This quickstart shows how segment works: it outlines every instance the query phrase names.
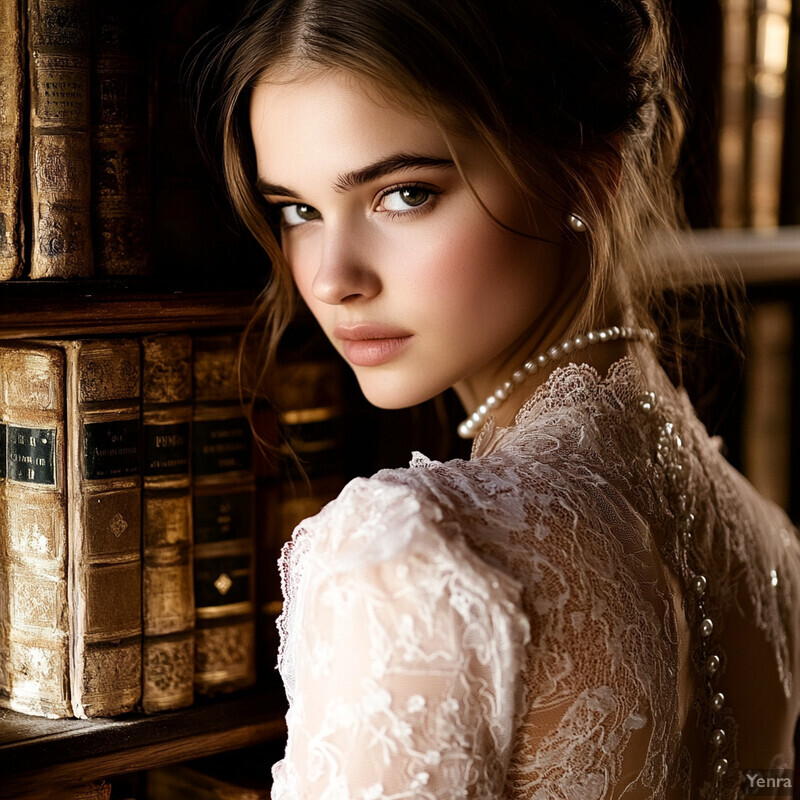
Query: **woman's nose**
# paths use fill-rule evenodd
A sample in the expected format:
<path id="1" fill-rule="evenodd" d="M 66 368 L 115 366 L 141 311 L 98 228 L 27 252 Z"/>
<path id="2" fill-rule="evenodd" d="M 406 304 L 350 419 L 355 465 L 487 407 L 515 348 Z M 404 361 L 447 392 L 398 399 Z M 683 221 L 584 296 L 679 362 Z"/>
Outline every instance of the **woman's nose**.
<path id="1" fill-rule="evenodd" d="M 311 288 L 315 297 L 322 302 L 329 304 L 338 304 L 358 299 L 368 299 L 378 294 L 381 287 L 379 276 L 372 266 L 369 254 L 359 247 L 353 236 L 328 236 L 323 244 L 318 267 Z"/>

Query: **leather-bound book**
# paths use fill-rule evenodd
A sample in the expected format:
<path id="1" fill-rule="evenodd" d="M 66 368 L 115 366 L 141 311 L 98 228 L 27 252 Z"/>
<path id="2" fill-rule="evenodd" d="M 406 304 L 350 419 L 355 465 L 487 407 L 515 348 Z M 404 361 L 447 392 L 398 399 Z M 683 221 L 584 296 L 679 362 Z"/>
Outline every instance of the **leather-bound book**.
<path id="1" fill-rule="evenodd" d="M 6 429 L 5 534 L 8 565 L 10 707 L 25 713 L 53 717 L 113 716 L 135 709 L 141 694 L 141 502 L 139 450 L 140 374 L 139 342 L 134 340 L 70 341 L 4 344 L 0 349 L 3 377 L 2 413 Z"/>
<path id="2" fill-rule="evenodd" d="M 67 498 L 65 448 L 65 355 L 60 349 L 18 343 L 0 345 L 0 412 L 4 433 L 3 449 L 4 495 L 0 511 L 5 579 L 4 628 L 5 640 L 4 691 L 0 696 L 2 705 L 24 713 L 54 718 L 72 716 L 69 675 L 70 625 L 68 610 Z"/>
<path id="3" fill-rule="evenodd" d="M 23 116 L 25 112 L 23 97 L 24 69 L 23 49 L 25 42 L 23 35 L 23 21 L 19 0 L 0 0 L 0 107 L 0 280 L 12 279 L 20 276 L 23 270 L 21 198 Z"/>
<path id="4" fill-rule="evenodd" d="M 338 495 L 346 482 L 342 453 L 344 429 L 343 374 L 338 356 L 326 357 L 319 353 L 308 357 L 281 363 L 274 373 L 272 394 L 275 399 L 277 422 L 281 438 L 279 449 L 282 455 L 278 474 L 264 479 L 259 472 L 258 596 L 259 662 L 262 679 L 268 680 L 275 675 L 274 669 L 277 661 L 277 635 L 276 620 L 282 609 L 282 594 L 277 564 L 283 544 L 291 538 L 295 527 L 306 518 L 313 516 Z M 278 439 L 277 431 L 269 437 Z"/>
<path id="5" fill-rule="evenodd" d="M 192 442 L 193 459 L 192 468 L 194 544 L 194 577 L 196 613 L 195 685 L 197 693 L 212 694 L 252 685 L 255 681 L 254 519 L 255 483 L 253 469 L 251 432 L 240 403 L 237 365 L 238 335 L 198 336 L 194 339 L 194 404 Z"/>
<path id="6" fill-rule="evenodd" d="M 35 279 L 83 277 L 93 274 L 90 214 L 90 65 L 89 61 L 90 21 L 88 0 L 28 0 L 28 37 L 30 84 L 30 159 L 32 222 L 30 277 Z"/>
<path id="7" fill-rule="evenodd" d="M 95 271 L 102 275 L 146 275 L 151 269 L 150 249 L 149 134 L 148 127 L 150 84 L 147 58 L 148 46 L 146 25 L 150 18 L 138 4 L 107 0 L 93 0 L 92 73 L 91 117 L 92 122 L 92 228 L 94 243 Z"/>
<path id="8" fill-rule="evenodd" d="M 178 334 L 146 337 L 142 340 L 143 372 L 142 397 L 143 449 L 143 580 L 142 591 L 143 613 L 143 710 L 153 712 L 183 707 L 192 704 L 194 694 L 194 608 L 190 469 L 190 442 L 192 407 L 192 385 L 191 336 Z"/>
<path id="9" fill-rule="evenodd" d="M 74 714 L 79 717 L 111 716 L 134 709 L 141 697 L 141 487 L 139 440 L 141 388 L 140 349 L 137 340 L 82 340 L 62 342 L 66 356 L 67 388 L 70 587 L 70 612 L 75 624 L 70 673 Z"/>

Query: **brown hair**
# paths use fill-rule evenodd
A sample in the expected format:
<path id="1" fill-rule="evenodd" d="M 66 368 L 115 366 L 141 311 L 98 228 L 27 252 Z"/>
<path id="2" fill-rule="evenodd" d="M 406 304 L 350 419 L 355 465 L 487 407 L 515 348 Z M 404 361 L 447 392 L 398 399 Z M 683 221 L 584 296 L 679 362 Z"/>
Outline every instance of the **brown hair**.
<path id="1" fill-rule="evenodd" d="M 444 132 L 467 132 L 484 142 L 523 192 L 564 208 L 579 215 L 588 225 L 589 277 L 585 300 L 567 336 L 593 326 L 612 281 L 626 287 L 633 314 L 632 324 L 650 325 L 668 320 L 678 334 L 661 340 L 661 361 L 672 359 L 680 383 L 681 326 L 663 304 L 686 279 L 649 258 L 655 233 L 674 252 L 679 252 L 677 232 L 683 223 L 676 171 L 684 129 L 677 65 L 671 59 L 669 24 L 660 0 L 458 0 L 294 0 L 251 1 L 233 30 L 204 42 L 195 59 L 198 132 L 207 154 L 216 161 L 237 214 L 271 257 L 273 269 L 249 332 L 261 329 L 262 379 L 268 370 L 281 335 L 291 318 L 295 292 L 263 200 L 255 190 L 255 161 L 248 114 L 251 93 L 265 72 L 286 66 L 346 69 L 413 103 L 439 122 Z M 720 277 L 705 275 L 700 280 L 725 286 Z"/>

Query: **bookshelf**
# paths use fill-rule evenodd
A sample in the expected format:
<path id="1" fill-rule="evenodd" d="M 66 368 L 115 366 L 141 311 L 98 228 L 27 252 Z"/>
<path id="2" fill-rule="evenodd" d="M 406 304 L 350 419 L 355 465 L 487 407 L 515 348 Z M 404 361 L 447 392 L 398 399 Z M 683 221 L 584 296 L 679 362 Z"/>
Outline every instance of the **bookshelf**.
<path id="1" fill-rule="evenodd" d="M 0 798 L 56 797 L 66 787 L 181 762 L 191 759 L 281 739 L 285 732 L 286 699 L 276 678 L 262 679 L 254 688 L 215 698 L 197 697 L 189 708 L 155 714 L 132 713 L 113 718 L 52 720 L 0 709 Z M 149 279 L 112 279 L 108 280 L 19 282 L 0 283 L 0 340 L 22 340 L 38 337 L 128 337 L 176 332 L 209 334 L 242 330 L 251 316 L 258 287 L 221 291 L 206 287 L 189 291 Z"/>
<path id="2" fill-rule="evenodd" d="M 126 333 L 131 335 L 230 328 L 242 330 L 250 317 L 257 293 L 256 289 L 242 289 L 223 292 L 169 289 L 155 282 L 127 281 L 84 281 L 78 282 L 46 281 L 0 283 L 0 339 L 19 339 L 53 336 L 56 330 L 59 336 L 89 336 Z"/>
<path id="3" fill-rule="evenodd" d="M 114 775 L 174 764 L 187 760 L 277 739 L 285 733 L 285 699 L 282 689 L 252 690 L 229 698 L 199 701 L 188 709 L 148 716 L 132 715 L 115 719 L 91 720 L 47 720 L 0 709 L 0 797 L 7 798 L 56 789 L 63 785 L 84 783 Z"/>

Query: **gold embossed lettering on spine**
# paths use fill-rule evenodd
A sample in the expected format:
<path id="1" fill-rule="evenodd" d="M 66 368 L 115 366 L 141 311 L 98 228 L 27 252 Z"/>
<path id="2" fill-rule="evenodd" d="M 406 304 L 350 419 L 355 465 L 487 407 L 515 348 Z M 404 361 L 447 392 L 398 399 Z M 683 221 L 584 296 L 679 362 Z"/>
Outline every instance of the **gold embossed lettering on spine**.
<path id="1" fill-rule="evenodd" d="M 143 338 L 142 342 L 143 368 L 142 406 L 143 442 L 143 624 L 143 707 L 148 713 L 191 705 L 194 695 L 194 613 L 190 465 L 190 438 L 192 407 L 192 382 L 191 337 L 187 335 L 163 335 Z"/>
<path id="2" fill-rule="evenodd" d="M 90 125 L 89 64 L 90 22 L 88 0 L 28 0 L 28 37 L 30 84 L 30 161 L 32 216 L 32 233 L 30 275 L 33 279 L 81 277 L 93 274 L 90 215 Z"/>
<path id="3" fill-rule="evenodd" d="M 70 611 L 74 628 L 70 670 L 74 714 L 79 717 L 111 716 L 135 709 L 141 697 L 141 477 L 139 443 L 141 401 L 140 346 L 138 340 L 104 340 L 62 342 L 67 358 L 68 477 L 69 550 L 70 568 L 69 593 Z"/>
<path id="4" fill-rule="evenodd" d="M 93 0 L 92 117 L 92 224 L 96 273 L 111 275 L 145 275 L 150 269 L 150 223 L 148 115 L 149 111 L 149 77 L 147 61 L 142 57 L 149 51 L 145 27 L 150 18 L 138 4 L 108 0 Z"/>
<path id="5" fill-rule="evenodd" d="M 5 429 L 4 458 L 4 502 L 0 508 L 0 528 L 3 532 L 7 595 L 5 636 L 5 692 L 0 693 L 0 703 L 22 713 L 53 718 L 71 716 L 69 672 L 71 622 L 68 612 L 68 558 L 66 505 L 64 355 L 58 348 L 19 343 L 0 345 L 0 412 Z"/>
<path id="6" fill-rule="evenodd" d="M 0 0 L 0 105 L 0 281 L 16 278 L 23 272 L 21 209 L 22 153 L 23 93 L 23 54 L 24 42 L 19 0 Z"/>
<path id="7" fill-rule="evenodd" d="M 196 610 L 195 687 L 198 693 L 211 694 L 252 685 L 255 681 L 254 521 L 255 484 L 252 460 L 252 436 L 240 404 L 236 363 L 238 335 L 195 337 L 194 344 L 194 404 L 192 442 L 193 523 L 194 533 L 194 579 Z"/>

